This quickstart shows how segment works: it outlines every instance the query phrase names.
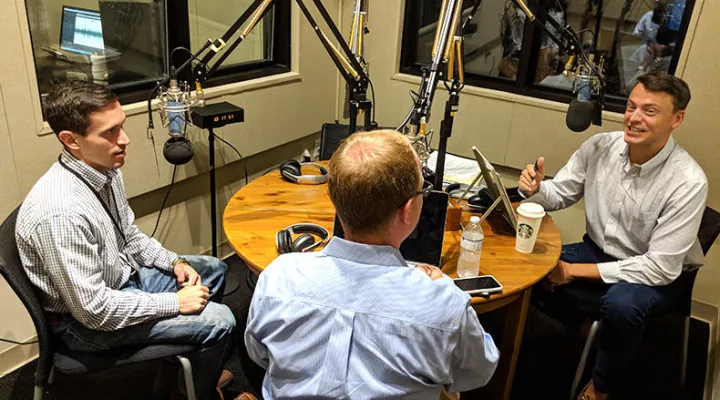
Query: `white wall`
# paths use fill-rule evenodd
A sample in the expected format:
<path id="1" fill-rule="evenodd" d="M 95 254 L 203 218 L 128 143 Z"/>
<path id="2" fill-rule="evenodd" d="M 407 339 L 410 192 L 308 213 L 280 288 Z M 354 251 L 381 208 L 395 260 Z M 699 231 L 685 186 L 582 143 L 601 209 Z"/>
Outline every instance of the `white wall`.
<path id="1" fill-rule="evenodd" d="M 334 76 L 335 70 L 306 21 L 300 19 L 299 9 L 293 4 L 291 27 L 292 72 L 280 75 L 208 89 L 206 93 L 209 102 L 228 101 L 245 109 L 246 122 L 217 129 L 216 133 L 239 149 L 247 159 L 251 173 L 257 173 L 301 152 L 306 147 L 313 147 L 322 124 L 333 120 L 337 89 L 335 80 L 327 78 Z M 60 144 L 42 119 L 24 0 L 10 0 L 0 3 L 0 47 L 13 56 L 13 61 L 0 63 L 0 198 L 0 219 L 4 219 L 22 200 L 31 187 L 55 160 L 61 149 Z M 210 207 L 207 178 L 208 165 L 207 132 L 192 128 L 189 134 L 197 156 L 188 164 L 178 168 L 178 180 L 183 180 L 172 193 L 171 204 L 177 204 L 164 211 L 158 238 L 169 248 L 179 253 L 194 254 L 205 252 L 210 248 Z M 137 225 L 147 233 L 152 231 L 164 190 L 170 182 L 172 168 L 162 157 L 162 147 L 167 137 L 161 128 L 154 132 L 155 144 L 146 138 L 147 117 L 142 103 L 124 106 L 128 118 L 125 127 L 131 140 L 127 163 L 123 169 L 127 193 L 135 210 L 139 209 Z M 34 337 L 33 325 L 23 307 L 4 281 L 0 279 L 0 337 L 22 341 Z M 227 183 L 218 186 L 218 215 L 220 219 L 229 197 L 243 185 L 242 169 L 235 152 L 216 140 L 218 180 Z M 0 343 L 0 376 L 28 361 L 36 354 L 36 349 Z M 325 4 L 332 16 L 338 13 L 336 0 L 325 0 Z M 219 238 L 224 240 L 221 225 Z M 239 16 L 240 10 L 232 10 Z"/>

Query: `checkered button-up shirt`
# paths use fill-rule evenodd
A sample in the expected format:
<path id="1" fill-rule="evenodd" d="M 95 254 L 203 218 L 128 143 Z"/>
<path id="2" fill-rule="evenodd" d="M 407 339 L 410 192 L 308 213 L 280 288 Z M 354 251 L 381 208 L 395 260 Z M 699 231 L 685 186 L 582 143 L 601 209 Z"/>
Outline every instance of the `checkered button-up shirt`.
<path id="1" fill-rule="evenodd" d="M 59 159 L 33 187 L 23 203 L 18 216 L 16 237 L 21 260 L 30 279 L 41 292 L 43 306 L 48 311 L 58 313 L 71 313 L 73 317 L 91 329 L 110 331 L 151 320 L 178 314 L 178 302 L 176 293 L 139 293 L 119 290 L 127 283 L 133 270 L 146 266 L 172 271 L 171 263 L 178 255 L 165 249 L 155 240 L 142 233 L 134 224 L 134 214 L 127 203 L 121 171 L 115 170 L 101 173 L 64 150 Z M 119 233 L 110 216 L 92 191 L 96 191 L 108 204 L 110 210 L 115 209 L 120 219 L 116 222 L 123 234 Z M 105 184 L 109 185 L 112 195 L 103 194 Z M 69 170 L 83 176 L 84 182 Z"/>

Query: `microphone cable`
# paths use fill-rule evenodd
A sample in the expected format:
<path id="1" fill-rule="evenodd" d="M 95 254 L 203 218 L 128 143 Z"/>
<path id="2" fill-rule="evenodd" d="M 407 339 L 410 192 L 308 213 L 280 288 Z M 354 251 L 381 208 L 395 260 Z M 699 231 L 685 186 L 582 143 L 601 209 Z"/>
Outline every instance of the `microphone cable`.
<path id="1" fill-rule="evenodd" d="M 178 165 L 173 166 L 173 172 L 170 184 L 161 204 L 159 212 L 154 229 L 150 237 L 154 237 L 159 225 L 160 220 L 167 201 L 174 185 Z M 247 186 L 249 181 L 249 176 L 247 168 L 246 160 L 237 149 L 231 144 L 222 138 L 213 133 L 213 137 L 219 140 L 233 149 L 238 155 L 242 163 L 244 171 L 245 179 L 245 186 Z"/>
<path id="2" fill-rule="evenodd" d="M 4 342 L 12 344 L 21 345 L 28 345 L 36 343 L 38 343 L 39 340 L 37 339 L 25 342 L 20 342 L 8 339 L 2 338 L 0 338 L 0 342 Z"/>
<path id="3" fill-rule="evenodd" d="M 151 235 L 149 236 L 152 238 L 154 237 L 158 227 L 162 214 L 163 210 L 174 185 L 178 165 L 173 166 L 173 173 L 171 179 L 170 185 L 163 199 L 156 222 L 155 226 Z"/>
<path id="4" fill-rule="evenodd" d="M 213 133 L 213 137 L 219 140 L 234 150 L 238 155 L 243 166 L 245 177 L 245 184 L 247 187 L 248 183 L 248 172 L 246 162 L 244 158 L 238 150 L 231 144 L 222 138 Z"/>

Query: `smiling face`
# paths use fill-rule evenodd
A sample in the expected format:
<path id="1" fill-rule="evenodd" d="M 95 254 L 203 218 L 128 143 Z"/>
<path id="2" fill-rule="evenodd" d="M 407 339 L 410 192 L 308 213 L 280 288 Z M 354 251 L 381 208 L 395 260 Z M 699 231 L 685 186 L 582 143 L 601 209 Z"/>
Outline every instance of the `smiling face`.
<path id="1" fill-rule="evenodd" d="M 118 102 L 114 102 L 91 113 L 89 117 L 90 122 L 85 135 L 69 131 L 63 131 L 58 135 L 71 153 L 95 169 L 101 172 L 122 167 L 125 163 L 126 149 L 130 141 L 123 128 L 126 117 L 122 108 Z"/>
<path id="2" fill-rule="evenodd" d="M 650 91 L 642 83 L 638 83 L 630 94 L 624 116 L 624 140 L 630 146 L 631 157 L 633 152 L 649 155 L 648 159 L 661 150 L 667 142 L 672 131 L 682 123 L 685 110 L 675 110 L 672 94 L 659 91 Z"/>

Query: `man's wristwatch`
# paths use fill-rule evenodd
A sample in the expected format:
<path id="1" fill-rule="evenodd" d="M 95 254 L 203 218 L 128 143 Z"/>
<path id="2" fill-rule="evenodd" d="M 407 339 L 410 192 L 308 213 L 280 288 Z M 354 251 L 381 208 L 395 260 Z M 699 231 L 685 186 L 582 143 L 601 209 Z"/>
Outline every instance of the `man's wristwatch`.
<path id="1" fill-rule="evenodd" d="M 174 268 L 177 264 L 184 263 L 190 265 L 190 264 L 186 258 L 182 257 L 178 257 L 178 258 L 174 260 L 171 264 L 171 266 L 174 270 Z"/>

